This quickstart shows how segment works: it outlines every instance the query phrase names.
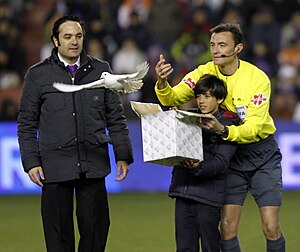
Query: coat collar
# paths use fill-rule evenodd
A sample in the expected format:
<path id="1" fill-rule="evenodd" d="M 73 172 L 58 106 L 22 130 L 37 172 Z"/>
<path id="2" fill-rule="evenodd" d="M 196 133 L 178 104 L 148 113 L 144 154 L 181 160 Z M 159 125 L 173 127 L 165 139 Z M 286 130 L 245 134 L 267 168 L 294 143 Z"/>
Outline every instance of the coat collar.
<path id="1" fill-rule="evenodd" d="M 81 66 L 87 63 L 91 60 L 91 57 L 87 54 L 85 50 L 83 49 L 80 55 L 80 66 Z M 51 57 L 54 61 L 60 65 L 66 66 L 65 65 L 59 58 L 58 55 L 58 50 L 55 46 L 55 48 L 53 48 L 51 53 Z"/>

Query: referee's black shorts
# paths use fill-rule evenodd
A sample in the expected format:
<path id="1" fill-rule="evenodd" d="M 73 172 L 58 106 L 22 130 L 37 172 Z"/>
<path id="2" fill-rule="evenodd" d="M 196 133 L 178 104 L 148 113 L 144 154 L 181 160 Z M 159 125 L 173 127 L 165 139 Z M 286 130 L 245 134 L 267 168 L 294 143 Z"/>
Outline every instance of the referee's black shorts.
<path id="1" fill-rule="evenodd" d="M 230 164 L 227 179 L 227 186 L 224 204 L 232 204 L 243 205 L 248 191 L 250 191 L 256 202 L 259 207 L 268 206 L 280 206 L 282 201 L 282 171 L 281 162 L 282 156 L 276 140 L 273 135 L 259 142 L 241 145 L 240 145 Z"/>

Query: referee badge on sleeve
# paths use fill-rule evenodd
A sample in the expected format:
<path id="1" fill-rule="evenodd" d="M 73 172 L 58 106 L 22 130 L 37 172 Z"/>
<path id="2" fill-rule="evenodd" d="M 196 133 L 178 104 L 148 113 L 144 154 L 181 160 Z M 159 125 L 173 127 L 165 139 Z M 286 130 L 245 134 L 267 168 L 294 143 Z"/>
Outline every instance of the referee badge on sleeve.
<path id="1" fill-rule="evenodd" d="M 183 82 L 188 85 L 191 89 L 195 89 L 194 88 L 196 84 L 194 80 L 193 79 L 189 77 L 190 78 L 184 79 L 183 78 Z"/>
<path id="2" fill-rule="evenodd" d="M 258 106 L 262 104 L 263 103 L 268 101 L 268 98 L 264 95 L 266 94 L 261 93 L 260 94 L 256 94 L 252 97 L 251 102 L 253 104 L 256 106 Z"/>

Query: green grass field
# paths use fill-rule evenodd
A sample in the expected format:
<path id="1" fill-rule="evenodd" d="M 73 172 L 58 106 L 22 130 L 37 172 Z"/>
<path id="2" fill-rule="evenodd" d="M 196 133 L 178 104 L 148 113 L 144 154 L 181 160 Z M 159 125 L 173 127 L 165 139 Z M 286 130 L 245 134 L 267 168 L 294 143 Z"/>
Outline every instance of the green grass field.
<path id="1" fill-rule="evenodd" d="M 111 225 L 107 247 L 107 252 L 175 252 L 173 213 L 174 213 L 173 200 L 169 199 L 166 193 L 154 193 L 148 194 L 140 193 L 133 193 L 131 194 L 113 194 L 109 195 L 111 219 Z M 40 202 L 39 195 L 27 196 L 0 196 L 0 252 L 44 252 L 45 250 L 40 214 Z M 252 198 L 248 197 L 244 207 L 240 226 L 239 235 L 241 246 L 244 252 L 265 252 L 265 241 L 261 230 L 258 210 Z M 300 238 L 299 234 L 300 222 L 300 192 L 284 192 L 284 204 L 281 210 L 281 224 L 287 243 L 287 252 L 296 252 L 300 251 Z"/>

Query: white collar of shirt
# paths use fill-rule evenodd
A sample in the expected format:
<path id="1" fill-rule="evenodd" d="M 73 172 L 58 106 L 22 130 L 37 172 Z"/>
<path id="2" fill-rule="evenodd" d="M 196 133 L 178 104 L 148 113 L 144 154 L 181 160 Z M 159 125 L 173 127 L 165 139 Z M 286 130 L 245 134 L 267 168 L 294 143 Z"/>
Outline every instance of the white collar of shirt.
<path id="1" fill-rule="evenodd" d="M 58 54 L 59 59 L 65 66 L 66 68 L 69 64 L 70 66 L 70 64 L 63 60 L 63 59 L 59 53 Z M 76 64 L 79 68 L 80 64 L 80 56 L 79 56 L 77 61 L 76 61 L 74 65 Z"/>

